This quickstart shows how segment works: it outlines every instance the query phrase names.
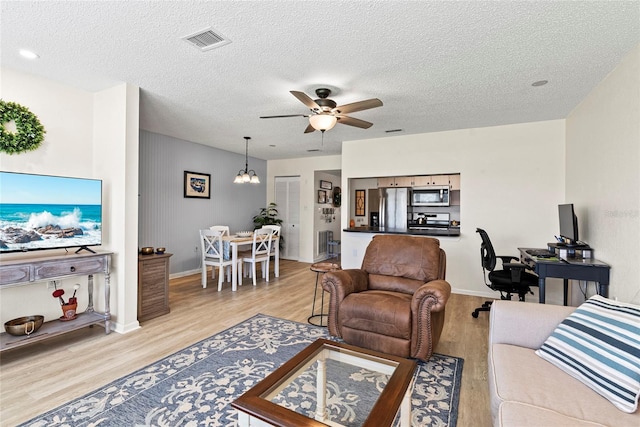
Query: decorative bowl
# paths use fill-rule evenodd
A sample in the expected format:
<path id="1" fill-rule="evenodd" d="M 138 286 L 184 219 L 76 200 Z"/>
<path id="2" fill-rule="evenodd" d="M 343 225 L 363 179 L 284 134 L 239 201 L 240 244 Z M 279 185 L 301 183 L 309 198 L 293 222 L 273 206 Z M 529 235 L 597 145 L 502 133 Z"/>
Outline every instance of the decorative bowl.
<path id="1" fill-rule="evenodd" d="M 166 250 L 167 249 L 163 247 L 160 247 L 156 248 L 156 254 L 164 254 L 164 253 Z"/>
<path id="2" fill-rule="evenodd" d="M 239 237 L 249 237 L 253 236 L 253 231 L 241 231 L 236 233 L 236 235 Z"/>
<path id="3" fill-rule="evenodd" d="M 143 247 L 140 252 L 141 254 L 145 255 L 149 255 L 154 253 L 154 248 L 152 247 Z"/>
<path id="4" fill-rule="evenodd" d="M 4 325 L 5 329 L 8 334 L 16 336 L 29 335 L 37 331 L 42 325 L 44 321 L 44 316 L 40 315 L 35 315 L 31 316 L 27 316 L 14 319 L 7 321 Z"/>

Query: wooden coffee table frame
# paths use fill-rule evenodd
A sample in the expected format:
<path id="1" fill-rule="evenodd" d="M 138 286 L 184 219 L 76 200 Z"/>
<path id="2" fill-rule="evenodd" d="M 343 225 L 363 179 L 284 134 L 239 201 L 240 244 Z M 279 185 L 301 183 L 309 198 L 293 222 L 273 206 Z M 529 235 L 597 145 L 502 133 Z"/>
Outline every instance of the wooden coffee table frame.
<path id="1" fill-rule="evenodd" d="M 373 365 L 386 365 L 391 375 L 386 386 L 374 404 L 370 414 L 362 425 L 364 427 L 372 427 L 391 426 L 399 409 L 401 413 L 401 426 L 409 426 L 411 407 L 410 398 L 411 392 L 410 387 L 417 364 L 414 360 L 406 359 L 324 339 L 318 339 L 242 395 L 230 404 L 238 411 L 238 422 L 240 426 L 298 426 L 319 427 L 327 424 L 308 417 L 267 400 L 264 396 L 276 394 L 290 383 L 290 375 L 304 369 L 316 362 L 317 356 L 325 350 L 332 350 L 341 353 L 339 359 L 348 363 L 352 360 L 359 359 L 362 363 L 354 365 L 378 371 Z M 318 396 L 324 396 L 324 387 L 318 387 Z M 318 407 L 323 408 L 323 404 L 318 401 Z"/>

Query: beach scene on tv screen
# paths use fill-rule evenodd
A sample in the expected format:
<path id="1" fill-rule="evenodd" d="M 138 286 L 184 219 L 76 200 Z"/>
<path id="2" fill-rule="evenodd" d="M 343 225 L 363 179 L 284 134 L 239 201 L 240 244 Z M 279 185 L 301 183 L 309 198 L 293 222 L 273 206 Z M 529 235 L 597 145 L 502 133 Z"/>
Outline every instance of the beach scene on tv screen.
<path id="1" fill-rule="evenodd" d="M 101 180 L 60 177 L 0 172 L 0 252 L 5 252 L 100 245 L 102 231 Z"/>

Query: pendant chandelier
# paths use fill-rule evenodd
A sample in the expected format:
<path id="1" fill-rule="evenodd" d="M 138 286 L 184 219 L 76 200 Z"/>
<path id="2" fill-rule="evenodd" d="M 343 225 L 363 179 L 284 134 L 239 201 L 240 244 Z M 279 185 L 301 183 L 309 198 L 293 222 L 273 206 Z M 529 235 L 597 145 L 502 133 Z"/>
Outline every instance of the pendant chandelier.
<path id="1" fill-rule="evenodd" d="M 251 138 L 249 137 L 243 137 L 246 141 L 245 158 L 245 169 L 239 171 L 233 182 L 237 184 L 250 183 L 255 184 L 259 184 L 260 182 L 259 178 L 254 170 L 248 170 L 248 143 Z"/>

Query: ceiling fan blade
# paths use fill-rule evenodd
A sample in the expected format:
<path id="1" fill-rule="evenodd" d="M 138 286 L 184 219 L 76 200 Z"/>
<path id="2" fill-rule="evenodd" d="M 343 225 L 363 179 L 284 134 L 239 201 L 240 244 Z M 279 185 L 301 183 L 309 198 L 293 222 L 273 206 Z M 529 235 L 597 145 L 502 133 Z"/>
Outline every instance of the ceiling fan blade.
<path id="1" fill-rule="evenodd" d="M 272 118 L 277 118 L 296 117 L 309 117 L 309 115 L 297 114 L 294 114 L 290 115 L 283 115 L 265 116 L 260 116 L 259 118 L 263 119 Z"/>
<path id="2" fill-rule="evenodd" d="M 311 126 L 311 124 L 309 124 L 305 130 L 304 132 L 305 134 L 308 133 L 314 132 L 316 129 Z"/>
<path id="3" fill-rule="evenodd" d="M 313 110 L 320 110 L 320 106 L 311 98 L 309 96 L 302 92 L 296 91 L 291 91 L 289 92 L 293 95 L 304 104 L 309 108 Z"/>
<path id="4" fill-rule="evenodd" d="M 345 124 L 346 125 L 353 126 L 361 128 L 366 129 L 370 128 L 373 124 L 374 123 L 369 122 L 359 119 L 347 116 L 336 116 L 338 120 L 337 123 Z"/>
<path id="5" fill-rule="evenodd" d="M 331 111 L 340 114 L 346 114 L 350 113 L 369 109 L 379 107 L 383 105 L 382 101 L 376 98 L 365 100 L 344 105 L 336 107 Z"/>

